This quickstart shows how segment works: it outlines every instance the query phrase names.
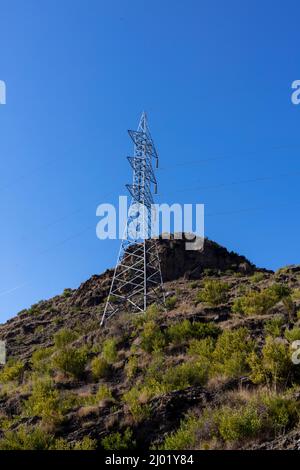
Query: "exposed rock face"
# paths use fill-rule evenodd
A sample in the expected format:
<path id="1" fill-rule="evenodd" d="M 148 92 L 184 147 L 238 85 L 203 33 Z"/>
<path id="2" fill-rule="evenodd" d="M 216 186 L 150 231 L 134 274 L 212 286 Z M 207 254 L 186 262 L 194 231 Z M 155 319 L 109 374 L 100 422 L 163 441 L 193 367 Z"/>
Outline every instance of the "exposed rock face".
<path id="1" fill-rule="evenodd" d="M 101 275 L 94 275 L 88 280 L 81 284 L 72 297 L 72 304 L 85 307 L 90 307 L 98 305 L 103 302 L 108 295 L 112 276 L 113 274 L 113 270 L 108 270 Z"/>
<path id="2" fill-rule="evenodd" d="M 203 250 L 201 251 L 186 250 L 186 241 L 183 239 L 176 239 L 166 240 L 160 239 L 159 244 L 159 248 L 163 281 L 169 281 L 174 280 L 184 276 L 188 279 L 198 279 L 205 269 L 212 269 L 216 271 L 223 272 L 229 270 L 246 274 L 250 274 L 257 269 L 251 262 L 244 257 L 233 252 L 229 252 L 227 249 L 208 239 L 205 238 Z"/>

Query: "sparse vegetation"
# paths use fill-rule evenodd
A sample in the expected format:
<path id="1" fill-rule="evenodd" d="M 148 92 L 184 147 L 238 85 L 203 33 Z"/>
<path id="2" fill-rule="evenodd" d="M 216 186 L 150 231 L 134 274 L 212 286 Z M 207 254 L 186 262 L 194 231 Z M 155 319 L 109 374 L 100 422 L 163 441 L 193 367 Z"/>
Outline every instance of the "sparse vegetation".
<path id="1" fill-rule="evenodd" d="M 273 285 L 260 291 L 252 291 L 248 292 L 245 296 L 235 299 L 231 310 L 235 313 L 243 313 L 247 315 L 261 315 L 265 314 L 278 302 L 285 297 L 290 295 L 290 289 L 282 284 L 273 284 Z"/>
<path id="2" fill-rule="evenodd" d="M 177 344 L 179 344 L 192 338 L 201 339 L 210 336 L 216 338 L 220 334 L 220 330 L 215 324 L 211 323 L 204 323 L 196 322 L 192 323 L 187 320 L 183 320 L 182 322 L 178 322 L 172 325 L 170 325 L 166 331 L 166 337 L 168 341 Z"/>
<path id="3" fill-rule="evenodd" d="M 257 283 L 258 283 L 265 279 L 265 274 L 262 272 L 258 272 L 254 273 L 251 277 L 251 281 L 256 284 Z"/>
<path id="4" fill-rule="evenodd" d="M 249 331 L 245 328 L 240 328 L 233 331 L 225 330 L 219 337 L 216 343 L 216 346 L 212 354 L 211 375 L 220 374 L 229 377 L 236 377 L 243 374 L 248 370 L 247 359 L 248 356 L 255 347 L 255 343 L 250 337 Z"/>
<path id="5" fill-rule="evenodd" d="M 198 302 L 203 302 L 209 305 L 214 306 L 218 306 L 226 300 L 228 291 L 230 287 L 228 283 L 216 280 L 208 280 L 204 282 L 204 287 L 197 293 L 196 300 Z"/>
<path id="6" fill-rule="evenodd" d="M 172 310 L 176 305 L 177 301 L 178 300 L 176 296 L 170 296 L 172 297 L 168 297 L 165 302 L 166 306 L 166 307 L 168 310 Z"/>
<path id="7" fill-rule="evenodd" d="M 53 299 L 42 301 L 21 313 L 17 320 L 0 327 L 1 337 L 7 340 L 9 362 L 0 368 L 1 428 L 0 449 L 88 450 L 92 449 L 119 450 L 132 449 L 144 439 L 143 448 L 160 448 L 169 450 L 257 448 L 263 442 L 267 448 L 293 444 L 294 433 L 286 434 L 299 425 L 299 404 L 300 376 L 299 367 L 292 363 L 293 341 L 300 340 L 299 309 L 300 276 L 297 267 L 291 267 L 278 274 L 241 269 L 237 260 L 223 269 L 211 269 L 200 275 L 198 269 L 192 272 L 200 278 L 191 281 L 190 275 L 166 283 L 166 310 L 154 303 L 143 313 L 134 315 L 128 310 L 108 321 L 103 329 L 98 328 L 106 291 L 100 292 L 108 279 L 95 277 L 77 290 L 68 289 Z M 93 305 L 98 293 L 100 301 Z M 166 429 L 174 430 L 165 436 Z M 91 439 L 98 434 L 99 440 Z"/>
<path id="8" fill-rule="evenodd" d="M 290 373 L 292 364 L 289 349 L 285 343 L 281 340 L 275 339 L 270 336 L 268 336 L 260 354 L 253 351 L 250 354 L 248 358 L 248 363 L 251 369 L 251 374 L 250 376 L 254 383 L 265 383 L 269 385 L 274 384 L 275 388 L 280 383 L 286 381 Z"/>
<path id="9" fill-rule="evenodd" d="M 66 374 L 70 375 L 76 378 L 80 378 L 84 372 L 87 361 L 87 353 L 86 348 L 82 347 L 80 348 L 72 346 L 72 344 L 78 337 L 78 333 L 71 330 L 63 329 L 54 335 L 54 342 L 55 346 L 51 364 L 53 368 L 55 368 L 61 371 Z"/>
<path id="10" fill-rule="evenodd" d="M 108 363 L 104 358 L 100 356 L 97 356 L 92 359 L 91 364 L 91 370 L 94 380 L 98 380 L 107 376 L 109 372 L 110 367 Z"/>
<path id="11" fill-rule="evenodd" d="M 165 337 L 158 324 L 153 320 L 148 320 L 144 325 L 141 335 L 141 346 L 146 352 L 150 353 L 154 351 L 158 351 L 162 349 L 165 345 Z"/>
<path id="12" fill-rule="evenodd" d="M 50 378 L 46 379 L 38 379 L 34 381 L 31 394 L 27 401 L 25 403 L 25 413 L 29 416 L 37 416 L 41 418 L 44 423 L 54 425 L 59 424 L 63 418 L 63 402 L 58 391 L 54 387 L 53 383 Z"/>
<path id="13" fill-rule="evenodd" d="M 107 363 L 111 364 L 115 362 L 117 359 L 117 342 L 115 338 L 109 338 L 104 341 L 102 349 L 102 355 L 103 359 L 107 361 Z"/>
<path id="14" fill-rule="evenodd" d="M 297 341 L 295 340 L 300 340 L 300 327 L 296 326 L 295 326 L 291 329 L 286 329 L 284 334 L 286 339 L 290 342 Z"/>
<path id="15" fill-rule="evenodd" d="M 54 443 L 54 438 L 46 432 L 42 430 L 39 426 L 30 429 L 30 430 L 25 427 L 27 426 L 20 426 L 17 431 L 12 431 L 8 430 L 4 433 L 4 437 L 0 441 L 0 450 L 49 450 Z"/>
<path id="16" fill-rule="evenodd" d="M 284 324 L 285 320 L 283 316 L 279 315 L 278 315 L 273 318 L 265 323 L 264 330 L 267 335 L 271 335 L 273 337 L 279 337 L 281 336 L 282 328 Z"/>
<path id="17" fill-rule="evenodd" d="M 10 360 L 4 367 L 0 372 L 0 384 L 9 382 L 14 381 L 20 381 L 21 378 L 24 370 L 24 364 L 20 361 Z"/>
<path id="18" fill-rule="evenodd" d="M 78 348 L 70 347 L 71 346 L 59 350 L 55 352 L 53 356 L 52 363 L 53 367 L 63 372 L 76 378 L 81 378 L 84 372 L 87 361 L 87 352 L 85 347 Z"/>
<path id="19" fill-rule="evenodd" d="M 102 446 L 104 450 L 126 450 L 135 448 L 136 444 L 134 440 L 133 439 L 133 435 L 132 431 L 128 428 L 127 427 L 122 435 L 120 432 L 115 432 L 110 434 L 102 439 L 101 442 Z"/>
<path id="20" fill-rule="evenodd" d="M 163 444 L 160 448 L 166 450 L 185 450 L 197 448 L 204 449 L 208 449 L 213 448 L 217 444 L 219 448 L 226 448 L 228 444 L 248 442 L 263 436 L 275 436 L 290 428 L 296 424 L 299 418 L 299 413 L 296 401 L 290 398 L 285 397 L 281 397 L 276 394 L 258 394 L 252 396 L 249 401 L 235 402 L 204 411 L 200 417 L 192 415 L 183 420 L 177 430 L 167 436 Z"/>

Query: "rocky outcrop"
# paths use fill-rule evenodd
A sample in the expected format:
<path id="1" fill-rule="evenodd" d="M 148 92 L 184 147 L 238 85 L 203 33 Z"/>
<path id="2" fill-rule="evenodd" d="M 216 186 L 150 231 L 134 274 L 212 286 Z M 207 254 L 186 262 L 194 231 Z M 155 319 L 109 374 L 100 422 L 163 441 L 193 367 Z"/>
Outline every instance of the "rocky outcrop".
<path id="1" fill-rule="evenodd" d="M 229 271 L 238 272 L 246 274 L 250 274 L 257 270 L 256 266 L 244 257 L 233 252 L 229 252 L 227 249 L 208 239 L 204 240 L 203 250 L 186 250 L 186 241 L 183 235 L 183 239 L 177 239 L 171 238 L 170 240 L 162 239 L 159 240 L 159 249 L 161 264 L 162 274 L 164 281 L 169 281 L 177 279 L 184 276 L 188 279 L 198 279 L 205 270 L 210 269 L 216 272 L 222 272 Z"/>

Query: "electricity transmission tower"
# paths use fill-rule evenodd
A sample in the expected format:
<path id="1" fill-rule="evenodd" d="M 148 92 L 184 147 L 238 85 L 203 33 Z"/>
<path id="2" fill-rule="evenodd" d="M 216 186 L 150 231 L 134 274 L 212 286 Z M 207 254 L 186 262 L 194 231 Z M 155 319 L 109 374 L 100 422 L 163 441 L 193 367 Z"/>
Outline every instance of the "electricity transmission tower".
<path id="1" fill-rule="evenodd" d="M 157 183 L 151 160 L 154 159 L 158 169 L 158 156 L 148 127 L 146 115 L 143 111 L 137 131 L 129 130 L 128 132 L 134 144 L 134 157 L 127 157 L 133 171 L 133 183 L 126 186 L 132 198 L 130 206 L 124 235 L 121 243 L 120 250 L 109 293 L 101 320 L 101 324 L 121 310 L 131 311 L 137 313 L 145 311 L 148 305 L 155 302 L 164 306 L 165 302 L 157 243 L 157 238 L 152 237 L 151 222 L 155 216 L 152 205 L 154 203 L 152 193 L 152 186 L 157 194 Z"/>

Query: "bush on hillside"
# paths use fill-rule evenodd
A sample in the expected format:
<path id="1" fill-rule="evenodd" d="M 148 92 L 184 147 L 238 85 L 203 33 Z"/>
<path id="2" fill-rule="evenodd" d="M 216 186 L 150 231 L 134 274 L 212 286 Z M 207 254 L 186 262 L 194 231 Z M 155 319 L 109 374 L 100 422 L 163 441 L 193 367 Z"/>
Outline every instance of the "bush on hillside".
<path id="1" fill-rule="evenodd" d="M 111 433 L 105 437 L 101 440 L 101 444 L 104 450 L 113 450 L 111 451 L 124 450 L 133 449 L 136 447 L 136 443 L 133 439 L 133 435 L 132 431 L 128 428 L 127 427 L 122 435 L 120 432 L 117 432 Z"/>
<path id="2" fill-rule="evenodd" d="M 52 363 L 53 367 L 58 369 L 64 373 L 72 376 L 75 378 L 81 378 L 84 372 L 87 361 L 87 353 L 86 348 L 77 348 L 69 346 L 55 352 L 53 356 Z"/>
<path id="3" fill-rule="evenodd" d="M 177 302 L 177 297 L 175 296 L 170 296 L 172 297 L 168 297 L 165 302 L 166 307 L 168 310 L 172 310 L 175 306 Z"/>
<path id="4" fill-rule="evenodd" d="M 114 363 L 117 359 L 118 354 L 117 353 L 117 342 L 115 338 L 109 338 L 104 341 L 102 349 L 102 355 L 105 360 L 110 364 Z"/>
<path id="5" fill-rule="evenodd" d="M 279 383 L 286 381 L 291 371 L 292 366 L 290 354 L 288 346 L 283 342 L 268 336 L 263 347 L 260 356 L 255 352 L 251 352 L 248 358 L 248 361 L 251 371 L 250 379 L 255 383 L 259 383 L 274 384 L 275 386 Z"/>
<path id="6" fill-rule="evenodd" d="M 196 322 L 192 323 L 188 320 L 182 320 L 184 321 L 170 325 L 166 331 L 166 337 L 168 341 L 175 344 L 179 344 L 183 342 L 193 338 L 200 339 L 207 337 L 217 338 L 221 331 L 214 323 L 204 323 Z"/>
<path id="7" fill-rule="evenodd" d="M 13 381 L 20 381 L 22 377 L 24 369 L 24 365 L 21 361 L 11 360 L 7 362 L 7 363 L 0 372 L 0 383 L 7 383 Z"/>
<path id="8" fill-rule="evenodd" d="M 109 373 L 110 367 L 108 363 L 104 358 L 100 356 L 97 356 L 92 359 L 91 364 L 91 370 L 93 377 L 96 380 L 100 380 L 98 379 L 106 377 Z"/>
<path id="9" fill-rule="evenodd" d="M 54 344 L 56 349 L 61 349 L 78 339 L 78 333 L 72 330 L 66 329 L 67 328 L 63 328 L 57 332 L 54 336 Z"/>
<path id="10" fill-rule="evenodd" d="M 141 346 L 146 352 L 150 353 L 154 351 L 158 351 L 164 348 L 165 344 L 165 337 L 163 333 L 157 324 L 154 320 L 150 320 L 145 323 L 141 335 Z"/>
<path id="11" fill-rule="evenodd" d="M 215 280 L 208 280 L 204 282 L 204 287 L 197 293 L 196 300 L 198 302 L 204 302 L 212 306 L 217 306 L 221 304 L 226 301 L 228 291 L 230 287 L 227 283 L 221 281 Z"/>
<path id="12" fill-rule="evenodd" d="M 261 315 L 265 314 L 278 302 L 282 299 L 290 294 L 290 289 L 282 284 L 273 284 L 273 285 L 261 291 L 252 291 L 248 292 L 245 296 L 235 299 L 231 310 L 235 313 L 243 313 L 247 315 Z"/>
<path id="13" fill-rule="evenodd" d="M 285 320 L 283 316 L 282 315 L 278 315 L 273 318 L 265 323 L 264 328 L 265 334 L 270 335 L 275 338 L 275 337 L 279 337 L 281 336 L 282 328 L 284 324 Z"/>
<path id="14" fill-rule="evenodd" d="M 249 354 L 254 348 L 255 344 L 249 335 L 249 331 L 245 328 L 240 328 L 232 331 L 226 330 L 218 337 L 215 348 L 212 354 L 211 375 L 221 374 L 227 377 L 237 377 L 247 372 L 248 368 L 247 358 Z"/>

